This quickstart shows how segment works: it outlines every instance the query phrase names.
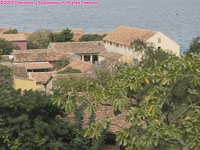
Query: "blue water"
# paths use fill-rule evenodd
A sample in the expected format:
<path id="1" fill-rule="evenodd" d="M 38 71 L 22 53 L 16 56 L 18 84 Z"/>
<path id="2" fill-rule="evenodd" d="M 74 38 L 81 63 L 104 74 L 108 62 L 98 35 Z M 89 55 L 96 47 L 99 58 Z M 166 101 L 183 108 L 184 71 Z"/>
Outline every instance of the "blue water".
<path id="1" fill-rule="evenodd" d="M 87 6 L 51 5 L 0 5 L 0 27 L 14 27 L 22 31 L 34 31 L 38 29 L 44 29 L 57 30 L 67 28 L 81 29 L 85 32 L 109 32 L 113 30 L 117 27 L 121 25 L 160 31 L 171 38 L 181 46 L 181 52 L 186 51 L 193 37 L 200 36 L 200 0 L 99 0 L 99 5 Z M 60 1 L 58 0 L 51 0 L 54 1 Z"/>

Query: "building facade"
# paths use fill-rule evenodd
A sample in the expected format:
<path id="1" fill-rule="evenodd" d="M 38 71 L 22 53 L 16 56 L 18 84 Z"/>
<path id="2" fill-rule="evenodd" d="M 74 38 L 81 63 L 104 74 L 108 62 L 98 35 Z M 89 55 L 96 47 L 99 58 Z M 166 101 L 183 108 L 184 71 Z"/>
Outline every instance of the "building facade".
<path id="1" fill-rule="evenodd" d="M 180 54 L 180 46 L 168 37 L 162 33 L 160 32 L 148 30 L 141 29 L 128 27 L 122 26 L 120 26 L 112 32 L 102 39 L 107 50 L 113 52 L 119 53 L 124 55 L 127 56 L 131 56 L 135 62 L 140 61 L 142 54 L 134 51 L 133 42 L 136 40 L 141 40 L 148 43 L 152 43 L 153 44 L 155 48 L 162 49 L 166 51 L 174 54 L 177 56 L 181 55 Z"/>

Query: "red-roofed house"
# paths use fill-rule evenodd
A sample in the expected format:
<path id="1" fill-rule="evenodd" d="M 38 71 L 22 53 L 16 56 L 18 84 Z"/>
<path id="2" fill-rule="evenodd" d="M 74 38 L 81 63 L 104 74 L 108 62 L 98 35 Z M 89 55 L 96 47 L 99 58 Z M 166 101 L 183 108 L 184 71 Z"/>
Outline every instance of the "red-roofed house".
<path id="1" fill-rule="evenodd" d="M 134 28 L 124 26 L 120 26 L 112 32 L 110 33 L 105 37 L 103 39 L 104 44 L 107 50 L 114 52 L 120 53 L 126 56 L 130 56 L 134 59 L 140 60 L 141 58 L 141 54 L 136 53 L 132 47 L 131 46 L 134 41 L 139 39 L 145 42 L 153 43 L 156 48 L 160 48 L 169 52 L 171 52 L 178 56 L 179 56 L 180 52 L 180 46 L 172 40 L 162 33 L 157 31 L 146 30 L 142 29 Z"/>
<path id="2" fill-rule="evenodd" d="M 92 63 L 99 62 L 99 53 L 106 50 L 103 43 L 100 41 L 93 41 L 89 42 L 66 42 L 50 43 L 48 47 L 48 49 L 52 50 L 53 51 L 62 52 L 64 53 L 69 52 L 74 53 L 80 56 L 82 61 L 90 62 Z"/>

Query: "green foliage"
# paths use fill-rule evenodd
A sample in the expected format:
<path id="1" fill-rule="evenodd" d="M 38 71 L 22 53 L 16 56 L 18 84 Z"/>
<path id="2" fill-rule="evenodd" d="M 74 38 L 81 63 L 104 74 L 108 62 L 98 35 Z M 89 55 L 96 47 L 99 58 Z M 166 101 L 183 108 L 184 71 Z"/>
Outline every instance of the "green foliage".
<path id="1" fill-rule="evenodd" d="M 69 67 L 68 67 L 64 70 L 57 73 L 59 74 L 63 74 L 76 73 L 80 73 L 82 72 L 78 69 L 76 69 Z"/>
<path id="2" fill-rule="evenodd" d="M 73 40 L 73 35 L 74 35 L 71 31 L 71 30 L 67 28 L 58 33 L 50 33 L 49 36 L 51 42 L 72 42 L 73 41 L 72 38 Z"/>
<path id="3" fill-rule="evenodd" d="M 1 65 L 0 66 L 0 93 L 3 93 L 1 92 L 6 91 L 12 89 L 13 85 L 13 78 L 11 73 L 12 71 L 11 69 L 5 66 Z"/>
<path id="4" fill-rule="evenodd" d="M 187 53 L 189 55 L 191 53 L 200 53 L 200 37 L 197 37 L 193 39 L 190 45 L 189 49 Z"/>
<path id="5" fill-rule="evenodd" d="M 13 49 L 19 50 L 20 48 L 19 47 L 14 45 L 12 42 L 8 41 L 5 40 L 0 38 L 0 54 L 3 55 L 8 55 L 12 53 Z"/>
<path id="6" fill-rule="evenodd" d="M 191 57 L 184 56 L 180 57 L 169 55 L 167 59 L 160 62 L 154 63 L 154 66 L 141 68 L 140 66 L 120 66 L 115 73 L 105 77 L 106 82 L 102 82 L 93 81 L 93 87 L 92 89 L 88 83 L 80 82 L 83 89 L 79 88 L 76 84 L 71 83 L 70 88 L 63 88 L 64 85 L 60 86 L 62 91 L 68 92 L 68 95 L 58 95 L 55 100 L 55 103 L 66 108 L 72 108 L 77 102 L 81 103 L 85 102 L 87 105 L 85 110 L 91 114 L 101 105 L 112 106 L 114 114 L 117 116 L 127 110 L 128 112 L 125 122 L 129 124 L 129 126 L 122 126 L 123 130 L 116 133 L 118 143 L 126 147 L 127 150 L 131 150 L 135 149 L 139 150 L 144 149 L 155 148 L 164 145 L 169 148 L 188 150 L 199 150 L 200 134 L 200 69 L 200 54 L 191 54 Z M 103 129 L 108 125 L 112 118 L 108 117 L 104 119 L 102 118 L 90 123 L 89 127 L 85 130 L 85 136 L 97 139 L 99 138 Z M 181 90 L 184 95 L 177 95 L 177 91 Z M 180 85 L 185 85 L 183 90 L 181 89 Z M 76 92 L 82 92 L 81 95 Z M 100 84 L 104 83 L 104 87 Z M 70 81 L 75 83 L 72 79 Z M 70 109 L 66 109 L 68 112 Z"/>
<path id="7" fill-rule="evenodd" d="M 70 126 L 70 124 L 66 121 L 61 120 L 57 118 L 57 115 L 62 115 L 62 110 L 57 107 L 51 103 L 50 98 L 43 93 L 43 94 L 36 92 L 29 91 L 25 91 L 23 95 L 19 94 L 22 92 L 19 90 L 17 91 L 10 91 L 9 96 L 4 94 L 0 95 L 0 149 L 11 150 L 33 150 L 37 149 L 42 150 L 52 149 L 57 150 L 73 149 L 73 145 L 72 145 L 71 141 L 75 136 L 76 130 Z"/>
<path id="8" fill-rule="evenodd" d="M 95 89 L 96 87 L 95 83 L 95 79 L 91 78 L 93 77 L 85 76 L 83 76 L 79 75 L 81 76 L 68 75 L 68 76 L 61 78 L 58 79 L 53 82 L 53 87 L 56 93 L 57 92 L 61 93 L 72 92 L 82 92 L 91 91 Z"/>
<path id="9" fill-rule="evenodd" d="M 161 49 L 155 48 L 152 44 L 143 42 L 144 41 L 139 40 L 135 40 L 132 45 L 135 49 L 135 51 L 140 53 L 141 55 L 142 53 L 142 57 L 140 62 L 139 65 L 143 67 L 150 67 L 155 65 L 155 63 L 156 63 L 160 64 L 162 61 L 167 59 L 171 54 Z"/>
<path id="10" fill-rule="evenodd" d="M 56 63 L 54 67 L 54 69 L 59 70 L 65 67 L 65 66 L 69 64 L 69 60 L 65 58 L 64 57 L 63 61 L 57 62 Z"/>
<path id="11" fill-rule="evenodd" d="M 94 34 L 84 34 L 79 40 L 80 42 L 89 41 L 101 41 L 106 35 L 107 34 L 102 35 Z"/>
<path id="12" fill-rule="evenodd" d="M 75 117 L 75 126 L 77 130 L 77 133 L 76 138 L 73 139 L 73 141 L 74 149 L 77 150 L 81 149 L 84 150 L 88 150 L 90 145 L 90 143 L 89 139 L 84 137 L 83 134 L 83 126 L 82 128 L 84 116 L 84 111 L 85 103 L 81 104 L 80 106 L 76 105 L 75 108 L 74 115 L 75 115 L 74 119 Z"/>
<path id="13" fill-rule="evenodd" d="M 39 30 L 35 32 L 30 35 L 27 40 L 27 45 L 28 49 L 46 49 L 48 46 L 50 42 L 49 34 L 51 33 L 50 31 L 46 30 Z"/>
<path id="14" fill-rule="evenodd" d="M 18 34 L 18 30 L 16 29 L 11 29 L 5 32 L 3 33 L 6 34 Z"/>

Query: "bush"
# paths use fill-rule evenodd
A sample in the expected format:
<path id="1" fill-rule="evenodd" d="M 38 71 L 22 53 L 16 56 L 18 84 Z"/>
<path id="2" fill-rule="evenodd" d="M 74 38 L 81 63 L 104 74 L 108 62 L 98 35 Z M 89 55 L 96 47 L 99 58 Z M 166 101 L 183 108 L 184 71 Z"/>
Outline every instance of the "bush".
<path id="1" fill-rule="evenodd" d="M 6 34 L 18 34 L 18 30 L 16 29 L 11 29 L 5 32 L 3 33 Z"/>
<path id="2" fill-rule="evenodd" d="M 53 33 L 49 34 L 50 41 L 53 42 L 72 42 L 73 40 L 72 39 L 74 34 L 70 32 L 72 31 L 71 30 L 67 28 L 63 30 L 59 33 Z"/>
<path id="3" fill-rule="evenodd" d="M 61 150 L 72 149 L 71 140 L 75 137 L 76 131 L 67 121 L 60 120 L 55 116 L 59 115 L 63 115 L 62 110 L 57 107 L 54 104 L 53 106 L 49 96 L 42 94 L 38 92 L 29 91 L 25 91 L 23 95 L 19 94 L 22 92 L 19 90 L 17 91 L 12 91 L 9 93 L 9 97 L 6 95 L 0 95 L 0 149 L 9 150 L 51 150 L 49 149 L 57 150 Z"/>
<path id="4" fill-rule="evenodd" d="M 79 40 L 80 42 L 89 41 L 101 41 L 106 35 L 107 34 L 102 35 L 94 34 L 84 34 Z"/>
<path id="5" fill-rule="evenodd" d="M 65 58 L 64 57 L 63 61 L 57 62 L 56 63 L 54 67 L 54 69 L 58 70 L 63 68 L 67 65 L 69 64 L 69 60 Z"/>
<path id="6" fill-rule="evenodd" d="M 13 84 L 13 79 L 11 73 L 11 69 L 5 66 L 1 65 L 0 66 L 0 93 L 4 91 L 6 91 L 12 88 Z"/>
<path id="7" fill-rule="evenodd" d="M 0 38 L 0 54 L 3 55 L 8 55 L 12 53 L 13 49 L 19 50 L 20 48 L 20 47 L 15 45 L 11 42 L 10 41 L 6 41 L 5 39 Z"/>
<path id="8" fill-rule="evenodd" d="M 46 30 L 39 30 L 35 32 L 28 37 L 27 41 L 27 45 L 28 49 L 46 49 L 48 46 L 50 42 L 49 34 L 51 33 L 50 31 Z"/>

